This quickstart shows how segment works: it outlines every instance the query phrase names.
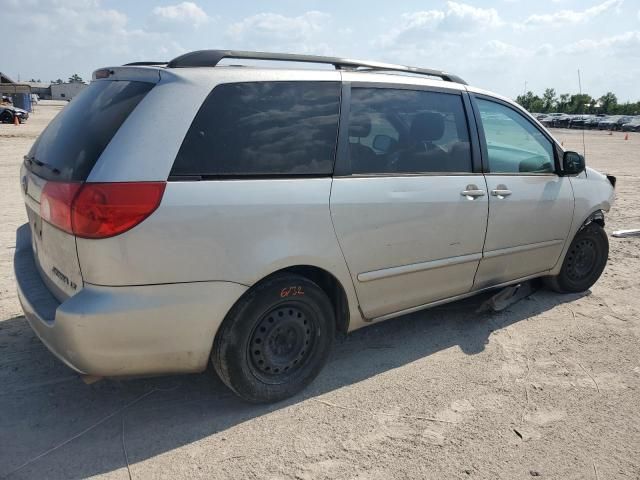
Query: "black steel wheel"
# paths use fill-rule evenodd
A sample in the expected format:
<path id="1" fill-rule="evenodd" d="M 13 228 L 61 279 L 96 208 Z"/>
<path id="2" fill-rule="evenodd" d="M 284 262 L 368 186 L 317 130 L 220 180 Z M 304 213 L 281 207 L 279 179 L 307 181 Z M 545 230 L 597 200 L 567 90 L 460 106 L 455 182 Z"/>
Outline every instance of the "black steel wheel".
<path id="1" fill-rule="evenodd" d="M 211 358 L 213 366 L 224 383 L 240 397 L 254 403 L 274 402 L 294 395 L 308 385 L 318 374 L 326 362 L 334 339 L 336 322 L 333 306 L 326 294 L 317 284 L 302 276 L 289 274 L 271 276 L 251 288 L 232 308 L 223 322 L 215 338 Z"/>
<path id="2" fill-rule="evenodd" d="M 554 277 L 547 277 L 546 282 L 549 287 L 556 291 L 564 293 L 575 293 L 588 290 L 600 277 L 607 263 L 609 247 L 606 233 L 600 224 L 593 222 L 583 228 L 577 233 L 566 254 L 559 274 Z"/>
<path id="3" fill-rule="evenodd" d="M 587 237 L 580 239 L 572 244 L 567 254 L 566 271 L 566 276 L 575 282 L 579 282 L 589 277 L 598 266 L 597 258 L 598 250 L 597 246 L 592 238 Z"/>
<path id="4" fill-rule="evenodd" d="M 258 322 L 251 337 L 248 347 L 252 373 L 258 378 L 267 383 L 277 384 L 285 382 L 301 368 L 311 356 L 316 343 L 318 321 L 315 317 L 314 312 L 309 310 L 301 302 L 285 302 L 265 314 Z"/>

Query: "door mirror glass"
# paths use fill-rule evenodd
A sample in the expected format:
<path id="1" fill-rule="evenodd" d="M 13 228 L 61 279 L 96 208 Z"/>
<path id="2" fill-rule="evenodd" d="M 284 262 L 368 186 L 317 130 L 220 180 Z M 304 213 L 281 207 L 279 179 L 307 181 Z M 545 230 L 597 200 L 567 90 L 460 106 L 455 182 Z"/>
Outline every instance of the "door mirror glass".
<path id="1" fill-rule="evenodd" d="M 576 152 L 570 151 L 566 151 L 563 156 L 563 170 L 565 175 L 576 175 L 580 173 L 585 170 L 585 161 L 583 156 Z"/>
<path id="2" fill-rule="evenodd" d="M 389 152 L 391 148 L 392 144 L 395 140 L 388 135 L 379 134 L 374 137 L 372 145 L 374 149 L 380 152 L 385 153 Z"/>

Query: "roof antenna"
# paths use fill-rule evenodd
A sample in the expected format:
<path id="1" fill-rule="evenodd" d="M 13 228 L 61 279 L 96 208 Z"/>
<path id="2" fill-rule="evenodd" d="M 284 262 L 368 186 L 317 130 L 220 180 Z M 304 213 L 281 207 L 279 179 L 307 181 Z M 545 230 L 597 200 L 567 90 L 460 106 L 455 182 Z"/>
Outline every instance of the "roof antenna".
<path id="1" fill-rule="evenodd" d="M 584 125 L 583 124 L 582 133 L 583 153 L 583 157 L 587 158 L 586 157 L 585 133 Z M 579 90 L 581 102 L 581 104 L 583 100 L 582 95 L 581 78 L 580 69 L 578 69 L 578 74 Z M 582 104 L 582 108 L 583 112 L 582 113 L 584 117 L 584 105 L 584 104 Z"/>

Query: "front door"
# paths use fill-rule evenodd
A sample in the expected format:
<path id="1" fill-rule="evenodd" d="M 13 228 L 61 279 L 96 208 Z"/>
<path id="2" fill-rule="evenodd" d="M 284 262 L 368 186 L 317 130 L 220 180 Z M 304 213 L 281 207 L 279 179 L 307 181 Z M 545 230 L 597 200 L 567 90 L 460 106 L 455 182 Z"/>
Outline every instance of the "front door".
<path id="1" fill-rule="evenodd" d="M 573 192 L 568 178 L 559 176 L 556 172 L 556 156 L 554 143 L 541 130 L 522 114 L 507 104 L 484 97 L 475 97 L 482 125 L 480 132 L 487 169 L 486 178 L 489 202 L 489 216 L 483 256 L 473 287 L 477 289 L 543 272 L 552 268 L 558 261 L 571 226 L 574 207 Z"/>
<path id="2" fill-rule="evenodd" d="M 481 256 L 487 221 L 488 197 L 482 172 L 474 173 L 468 130 L 462 94 L 454 89 L 450 92 L 383 88 L 355 84 L 352 88 L 348 128 L 349 148 L 345 149 L 349 167 L 347 173 L 334 178 L 331 195 L 331 212 L 338 239 L 354 282 L 362 312 L 368 318 L 375 318 L 470 291 Z"/>

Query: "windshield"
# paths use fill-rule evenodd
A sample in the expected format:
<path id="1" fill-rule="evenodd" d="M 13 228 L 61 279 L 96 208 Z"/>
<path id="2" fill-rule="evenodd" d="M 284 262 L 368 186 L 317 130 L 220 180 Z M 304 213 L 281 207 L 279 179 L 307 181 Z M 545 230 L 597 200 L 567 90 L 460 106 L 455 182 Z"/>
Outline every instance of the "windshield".
<path id="1" fill-rule="evenodd" d="M 84 181 L 106 147 L 125 120 L 146 94 L 153 88 L 154 84 L 145 82 L 125 81 L 98 81 L 91 84 L 69 103 L 51 122 L 35 142 L 25 160 L 27 167 L 38 175 L 50 180 L 63 181 Z"/>

